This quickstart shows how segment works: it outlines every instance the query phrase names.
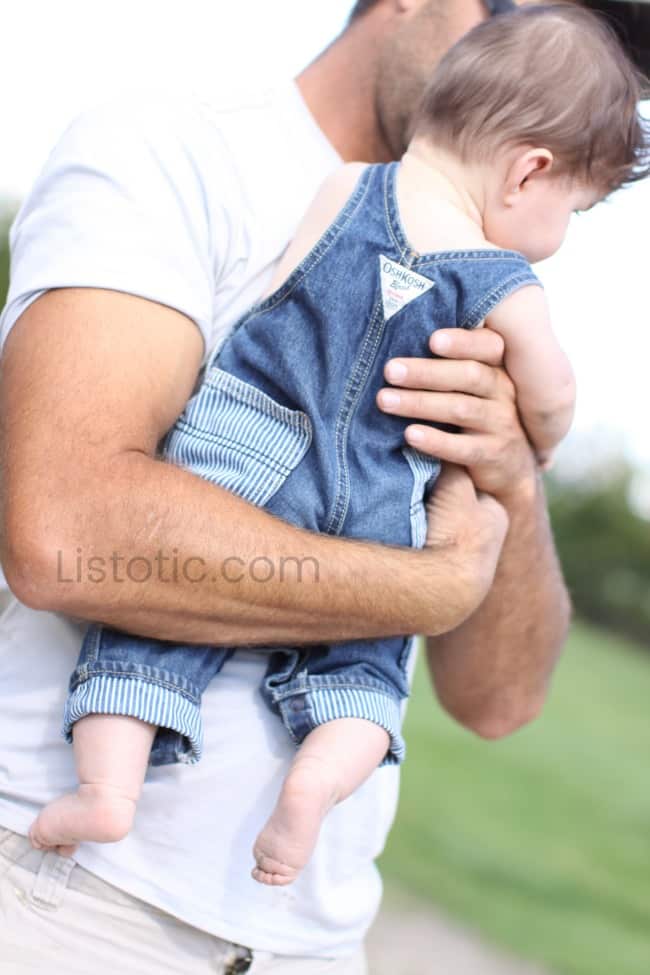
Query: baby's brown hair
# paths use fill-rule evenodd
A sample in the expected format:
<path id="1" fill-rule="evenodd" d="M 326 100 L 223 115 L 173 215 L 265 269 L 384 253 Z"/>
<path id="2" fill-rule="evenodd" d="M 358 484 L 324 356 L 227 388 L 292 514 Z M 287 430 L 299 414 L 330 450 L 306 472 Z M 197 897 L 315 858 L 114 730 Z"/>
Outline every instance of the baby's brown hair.
<path id="1" fill-rule="evenodd" d="M 555 155 L 554 171 L 602 189 L 603 195 L 650 174 L 650 141 L 648 125 L 639 114 L 638 103 L 644 94 L 644 80 L 630 61 L 613 30 L 600 16 L 568 2 L 526 6 L 483 22 L 459 40 L 441 60 L 425 92 L 414 121 L 413 134 L 424 137 L 468 163 L 488 162 L 496 150 L 513 144 L 547 148 Z"/>

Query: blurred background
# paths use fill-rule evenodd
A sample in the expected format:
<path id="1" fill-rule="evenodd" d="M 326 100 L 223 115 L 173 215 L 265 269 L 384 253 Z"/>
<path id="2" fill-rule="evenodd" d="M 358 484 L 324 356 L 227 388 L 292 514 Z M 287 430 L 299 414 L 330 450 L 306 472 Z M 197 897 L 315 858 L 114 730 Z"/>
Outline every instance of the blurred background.
<path id="1" fill-rule="evenodd" d="M 646 287 L 650 185 L 642 183 L 574 219 L 566 246 L 553 260 L 538 266 L 552 305 L 556 327 L 575 366 L 580 393 L 576 425 L 547 484 L 557 542 L 576 610 L 576 622 L 545 713 L 535 725 L 504 741 L 486 744 L 456 726 L 435 704 L 423 665 L 419 669 L 406 727 L 409 750 L 398 817 L 381 864 L 387 887 L 385 906 L 371 937 L 372 975 L 520 975 L 542 972 L 574 975 L 649 975 L 650 959 L 650 447 L 648 407 L 650 324 Z M 9 272 L 7 234 L 10 221 L 58 136 L 79 111 L 133 87 L 218 93 L 252 88 L 294 75 L 341 30 L 352 0 L 304 3 L 299 0 L 186 0 L 182 5 L 164 0 L 94 0 L 93 4 L 76 0 L 20 0 L 4 18 L 0 71 L 5 149 L 0 164 L 0 307 L 4 302 Z"/>

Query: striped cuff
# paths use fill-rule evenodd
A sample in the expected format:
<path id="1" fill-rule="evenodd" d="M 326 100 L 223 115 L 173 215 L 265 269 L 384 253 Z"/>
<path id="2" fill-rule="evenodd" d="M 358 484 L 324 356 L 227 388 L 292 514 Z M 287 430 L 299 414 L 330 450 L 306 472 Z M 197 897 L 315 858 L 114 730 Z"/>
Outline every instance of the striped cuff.
<path id="1" fill-rule="evenodd" d="M 406 750 L 404 739 L 401 734 L 402 716 L 401 701 L 371 688 L 362 686 L 330 687 L 316 687 L 312 686 L 305 688 L 310 722 L 313 727 L 341 718 L 358 718 L 370 721 L 385 729 L 390 737 L 390 747 L 381 765 L 390 765 L 399 764 L 404 761 Z M 280 704 L 285 723 L 291 725 L 292 711 L 291 703 L 292 697 L 287 697 Z"/>
<path id="2" fill-rule="evenodd" d="M 133 717 L 148 723 L 177 732 L 184 740 L 182 762 L 193 765 L 200 760 L 203 746 L 203 729 L 199 706 L 184 695 L 175 690 L 152 681 L 130 676 L 126 677 L 107 674 L 98 674 L 80 683 L 67 698 L 64 714 L 63 734 L 68 742 L 72 742 L 72 727 L 77 721 L 90 714 L 109 714 Z"/>

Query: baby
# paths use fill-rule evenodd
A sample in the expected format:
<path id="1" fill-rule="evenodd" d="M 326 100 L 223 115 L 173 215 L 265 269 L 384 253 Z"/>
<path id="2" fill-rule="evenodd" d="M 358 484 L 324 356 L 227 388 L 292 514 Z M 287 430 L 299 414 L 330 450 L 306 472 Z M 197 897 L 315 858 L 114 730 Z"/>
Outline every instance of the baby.
<path id="1" fill-rule="evenodd" d="M 544 293 L 529 264 L 552 255 L 562 243 L 571 214 L 589 208 L 616 188 L 648 173 L 647 136 L 637 113 L 640 83 L 613 33 L 591 14 L 574 6 L 531 6 L 491 19 L 467 34 L 442 60 L 420 105 L 408 150 L 399 163 L 345 165 L 325 183 L 281 261 L 269 293 L 242 318 L 209 365 L 203 383 L 165 440 L 164 457 L 308 530 L 422 547 L 427 533 L 425 501 L 439 474 L 439 461 L 403 444 L 406 421 L 378 410 L 375 401 L 387 359 L 426 355 L 432 329 L 488 327 L 504 336 L 506 368 L 515 386 L 520 417 L 540 461 L 546 465 L 570 426 L 574 407 L 574 374 L 552 332 Z M 32 844 L 70 854 L 79 841 L 116 842 L 130 829 L 148 763 L 197 762 L 202 750 L 200 694 L 235 648 L 172 645 L 94 625 L 88 631 L 71 685 L 63 724 L 73 743 L 80 784 L 78 791 L 48 804 L 31 827 Z M 261 695 L 284 723 L 298 749 L 274 809 L 255 843 L 253 877 L 266 884 L 289 884 L 307 863 L 327 811 L 352 793 L 381 764 L 403 761 L 402 704 L 407 696 L 413 637 L 270 649 Z"/>

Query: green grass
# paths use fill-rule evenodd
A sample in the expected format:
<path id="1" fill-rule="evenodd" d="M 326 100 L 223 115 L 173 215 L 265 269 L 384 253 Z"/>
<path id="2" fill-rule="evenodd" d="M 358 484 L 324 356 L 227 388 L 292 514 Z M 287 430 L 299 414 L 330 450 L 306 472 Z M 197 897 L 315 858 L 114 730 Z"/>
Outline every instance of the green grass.
<path id="1" fill-rule="evenodd" d="M 404 770 L 399 814 L 380 867 L 388 882 L 438 904 L 448 913 L 478 928 L 487 938 L 531 959 L 538 959 L 562 975 L 650 975 L 650 655 L 604 632 L 576 624 L 543 717 L 533 725 L 500 742 L 486 743 L 465 732 L 442 713 L 430 693 L 422 659 L 406 724 L 408 755 Z"/>

